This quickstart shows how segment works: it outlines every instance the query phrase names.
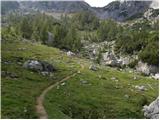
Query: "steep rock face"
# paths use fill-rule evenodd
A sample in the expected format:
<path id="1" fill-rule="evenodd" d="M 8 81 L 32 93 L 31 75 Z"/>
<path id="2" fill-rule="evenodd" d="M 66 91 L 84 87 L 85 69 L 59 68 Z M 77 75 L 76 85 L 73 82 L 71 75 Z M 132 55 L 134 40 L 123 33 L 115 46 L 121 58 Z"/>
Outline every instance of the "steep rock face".
<path id="1" fill-rule="evenodd" d="M 91 8 L 86 2 L 82 1 L 40 1 L 32 2 L 24 1 L 20 3 L 22 4 L 21 5 L 25 7 L 25 8 L 36 9 L 34 10 L 44 11 L 59 12 L 70 13 L 74 12 L 78 12 L 86 10 L 89 10 Z"/>
<path id="2" fill-rule="evenodd" d="M 98 16 L 102 18 L 103 19 L 109 19 L 107 18 L 113 19 L 119 21 L 124 21 L 128 19 L 139 17 L 143 16 L 144 12 L 149 8 L 151 3 L 153 2 L 149 1 L 122 1 L 124 2 L 119 1 L 115 1 L 113 2 L 112 2 L 103 8 L 104 9 L 99 10 L 99 12 Z"/>
<path id="3" fill-rule="evenodd" d="M 153 119 L 159 119 L 159 98 L 156 99 L 156 100 L 152 102 L 149 106 L 144 106 L 143 111 L 144 111 L 144 115 L 146 118 Z"/>
<path id="4" fill-rule="evenodd" d="M 9 9 L 9 10 L 22 9 L 19 11 L 23 12 L 22 11 L 26 12 L 35 10 L 36 11 L 47 12 L 68 13 L 72 13 L 84 11 L 89 11 L 95 14 L 99 17 L 103 19 L 113 19 L 117 21 L 124 21 L 129 19 L 133 19 L 141 17 L 143 17 L 144 13 L 150 8 L 155 8 L 155 5 L 156 3 L 152 1 L 116 1 L 112 2 L 104 7 L 100 8 L 91 7 L 90 5 L 83 1 L 23 1 L 19 2 L 13 1 L 12 4 L 10 2 L 12 1 L 5 1 L 7 2 L 2 2 L 2 13 L 4 13 Z M 12 7 L 7 7 L 7 6 L 12 5 L 10 6 Z M 5 8 L 6 8 L 8 9 L 6 10 Z"/>

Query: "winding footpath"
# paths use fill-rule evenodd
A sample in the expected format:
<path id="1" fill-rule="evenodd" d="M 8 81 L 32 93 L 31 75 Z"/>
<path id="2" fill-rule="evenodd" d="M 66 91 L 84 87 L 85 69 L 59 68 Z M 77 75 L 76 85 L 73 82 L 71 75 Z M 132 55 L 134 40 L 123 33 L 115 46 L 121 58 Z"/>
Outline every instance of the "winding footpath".
<path id="1" fill-rule="evenodd" d="M 78 72 L 71 74 L 73 75 L 68 76 L 57 82 L 51 85 L 42 91 L 42 92 L 38 98 L 37 96 L 36 103 L 36 112 L 38 115 L 39 119 L 48 119 L 48 115 L 45 109 L 44 104 L 45 95 L 52 89 L 57 86 L 61 83 L 65 81 L 70 79 L 70 78 L 75 76 L 75 75 L 79 73 L 79 70 Z M 81 65 L 81 69 L 84 69 L 84 67 L 85 66 Z"/>

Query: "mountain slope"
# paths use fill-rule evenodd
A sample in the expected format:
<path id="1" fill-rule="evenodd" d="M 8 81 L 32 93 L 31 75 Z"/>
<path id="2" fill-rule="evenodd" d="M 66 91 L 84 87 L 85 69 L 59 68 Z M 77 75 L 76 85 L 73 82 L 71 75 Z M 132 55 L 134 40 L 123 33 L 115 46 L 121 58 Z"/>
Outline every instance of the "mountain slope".
<path id="1" fill-rule="evenodd" d="M 80 1 L 45 1 L 31 2 L 25 1 L 20 3 L 27 8 L 30 8 L 35 9 L 41 11 L 45 11 L 60 12 L 70 13 L 73 12 L 78 12 L 90 9 L 90 7 L 86 2 Z"/>
<path id="2" fill-rule="evenodd" d="M 98 14 L 100 18 L 105 19 L 113 19 L 117 21 L 124 21 L 130 18 L 130 17 L 139 18 L 137 17 L 142 17 L 142 15 L 143 15 L 145 11 L 147 11 L 150 6 L 150 4 L 153 2 L 149 1 L 125 1 L 121 2 L 119 1 L 116 1 L 112 2 L 106 6 L 101 9 Z"/>
<path id="3" fill-rule="evenodd" d="M 65 52 L 63 52 L 55 48 L 49 47 L 36 43 L 32 43 L 28 41 L 20 41 L 4 39 L 6 41 L 2 40 L 2 97 L 2 118 L 38 118 L 35 108 L 36 102 L 36 98 L 40 95 L 42 91 L 50 85 L 60 80 L 73 73 L 78 71 L 77 75 L 55 88 L 50 91 L 46 96 L 44 102 L 45 108 L 50 118 L 144 118 L 141 110 L 144 104 L 146 104 L 150 102 L 156 98 L 158 94 L 158 82 L 153 79 L 146 77 L 140 75 L 135 73 L 131 73 L 124 71 L 119 71 L 115 69 L 109 67 L 105 67 L 96 65 L 99 69 L 96 71 L 89 70 L 89 66 L 94 63 L 85 59 L 80 58 L 76 57 L 68 57 Z M 39 60 L 46 61 L 56 67 L 57 71 L 51 76 L 44 76 L 36 72 L 28 70 L 23 67 L 23 63 L 29 59 L 34 59 Z M 134 86 L 144 85 L 147 90 L 145 91 L 138 91 Z M 83 70 L 79 71 L 81 66 L 82 63 L 85 66 Z M 134 80 L 134 76 L 136 76 L 137 80 Z"/>
<path id="4" fill-rule="evenodd" d="M 117 21 L 123 21 L 127 20 L 131 18 L 133 19 L 141 17 L 143 17 L 143 15 L 149 8 L 154 7 L 155 7 L 155 2 L 151 1 L 116 1 L 112 2 L 106 6 L 101 8 L 99 8 L 91 7 L 90 5 L 83 1 L 31 1 L 13 2 L 4 2 L 3 0 L 2 5 L 2 13 L 7 13 L 9 9 L 5 9 L 3 8 L 8 8 L 8 5 L 12 5 L 13 6 L 10 8 L 9 7 L 10 10 L 21 9 L 20 11 L 26 10 L 25 12 L 30 10 L 47 12 L 68 13 L 72 13 L 84 11 L 90 11 L 94 13 L 99 17 L 102 19 L 113 19 Z M 17 5 L 13 5 L 11 4 L 15 4 Z"/>

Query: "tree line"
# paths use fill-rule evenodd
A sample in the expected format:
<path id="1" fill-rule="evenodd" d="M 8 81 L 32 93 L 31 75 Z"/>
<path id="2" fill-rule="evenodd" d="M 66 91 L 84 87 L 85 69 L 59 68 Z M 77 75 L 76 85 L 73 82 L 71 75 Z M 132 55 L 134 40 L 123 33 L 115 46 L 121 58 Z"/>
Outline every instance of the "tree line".
<path id="1" fill-rule="evenodd" d="M 158 33 L 158 22 L 151 25 L 149 21 L 145 20 L 141 22 L 135 24 L 131 26 L 127 26 L 119 24 L 112 20 L 101 20 L 96 17 L 93 13 L 87 12 L 82 12 L 74 14 L 71 18 L 65 15 L 61 16 L 61 20 L 54 19 L 53 17 L 43 14 L 21 15 L 14 14 L 9 16 L 10 21 L 8 23 L 7 27 L 3 27 L 2 32 L 2 39 L 7 39 L 5 38 L 14 37 L 11 39 L 16 39 L 16 37 L 23 38 L 34 41 L 44 44 L 62 49 L 70 50 L 74 52 L 78 52 L 81 51 L 83 44 L 81 43 L 81 39 L 88 40 L 92 42 L 115 41 L 115 51 L 118 53 L 133 55 L 134 54 L 138 54 L 139 59 L 150 64 L 157 65 L 159 64 L 158 61 L 159 54 L 158 53 L 159 48 L 158 43 L 159 38 Z M 51 39 L 52 37 L 52 41 L 48 42 L 50 36 Z M 84 34 L 79 34 L 82 32 Z"/>

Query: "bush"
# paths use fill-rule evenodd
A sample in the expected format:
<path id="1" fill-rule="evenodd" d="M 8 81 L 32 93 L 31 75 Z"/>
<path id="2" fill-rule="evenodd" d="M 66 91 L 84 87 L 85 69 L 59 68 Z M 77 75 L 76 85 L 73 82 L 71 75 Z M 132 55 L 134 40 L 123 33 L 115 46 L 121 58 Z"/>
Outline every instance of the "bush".
<path id="1" fill-rule="evenodd" d="M 77 13 L 77 14 L 73 16 L 72 20 L 75 24 L 76 23 L 77 26 L 79 30 L 86 30 L 91 31 L 97 29 L 99 26 L 99 19 L 92 13 L 88 11 L 82 11 L 84 12 Z"/>
<path id="2" fill-rule="evenodd" d="M 158 32 L 155 32 L 151 34 L 150 35 L 147 46 L 140 52 L 139 57 L 143 62 L 146 62 L 152 65 L 157 65 L 158 67 L 159 63 L 159 45 L 158 41 L 159 39 Z"/>
<path id="3" fill-rule="evenodd" d="M 118 32 L 118 28 L 119 28 L 116 23 L 117 22 L 115 22 L 111 20 L 106 20 L 108 21 L 102 21 L 100 24 L 100 26 L 97 31 L 98 36 L 101 42 L 106 41 L 111 41 L 115 39 Z"/>

